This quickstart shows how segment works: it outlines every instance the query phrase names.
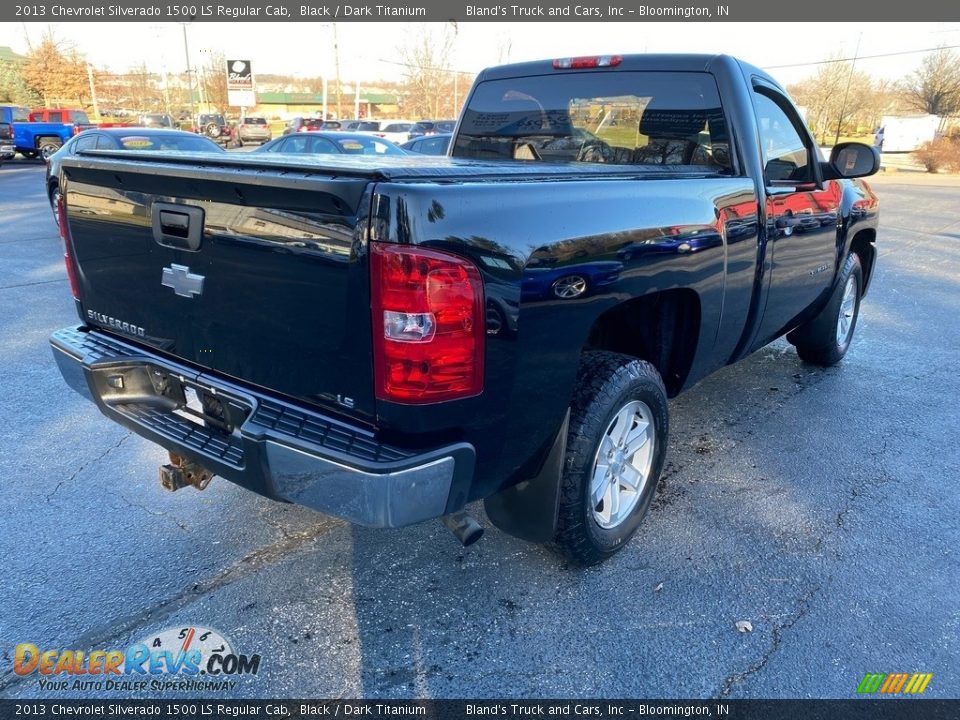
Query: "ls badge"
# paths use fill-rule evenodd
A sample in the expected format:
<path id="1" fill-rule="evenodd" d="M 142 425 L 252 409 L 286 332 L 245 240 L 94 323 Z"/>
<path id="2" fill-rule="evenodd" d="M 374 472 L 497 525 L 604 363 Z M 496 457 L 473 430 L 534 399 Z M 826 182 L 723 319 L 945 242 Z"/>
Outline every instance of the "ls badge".
<path id="1" fill-rule="evenodd" d="M 169 267 L 164 267 L 162 273 L 162 285 L 173 289 L 176 295 L 191 299 L 202 294 L 205 277 L 198 274 L 191 273 L 188 266 L 173 264 Z"/>

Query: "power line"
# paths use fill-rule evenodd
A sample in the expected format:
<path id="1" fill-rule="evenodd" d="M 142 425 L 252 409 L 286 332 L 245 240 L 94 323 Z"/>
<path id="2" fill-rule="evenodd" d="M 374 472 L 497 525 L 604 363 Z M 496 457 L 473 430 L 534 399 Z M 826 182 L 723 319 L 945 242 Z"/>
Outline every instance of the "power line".
<path id="1" fill-rule="evenodd" d="M 477 71 L 460 70 L 452 68 L 446 68 L 430 66 L 422 66 L 415 63 L 389 60 L 382 58 L 378 58 L 378 62 L 409 68 L 413 68 L 431 71 L 447 72 L 459 74 L 476 75 Z"/>
<path id="2" fill-rule="evenodd" d="M 931 52 L 943 49 L 955 49 L 960 48 L 960 44 L 921 49 L 878 54 L 872 55 L 863 55 L 853 58 L 838 58 L 811 62 L 766 66 L 765 69 L 778 69 L 800 67 L 838 63 L 856 60 L 860 61 L 868 59 L 873 59 Z"/>

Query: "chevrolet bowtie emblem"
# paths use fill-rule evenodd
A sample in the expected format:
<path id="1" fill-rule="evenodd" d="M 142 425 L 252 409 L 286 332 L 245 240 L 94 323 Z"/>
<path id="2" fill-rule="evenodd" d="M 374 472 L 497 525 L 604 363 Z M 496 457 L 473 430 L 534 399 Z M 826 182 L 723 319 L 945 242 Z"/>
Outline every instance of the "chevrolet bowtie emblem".
<path id="1" fill-rule="evenodd" d="M 189 267 L 172 263 L 170 267 L 164 267 L 162 273 L 162 285 L 173 289 L 176 295 L 183 297 L 190 298 L 201 295 L 203 291 L 204 276 L 191 273 Z"/>

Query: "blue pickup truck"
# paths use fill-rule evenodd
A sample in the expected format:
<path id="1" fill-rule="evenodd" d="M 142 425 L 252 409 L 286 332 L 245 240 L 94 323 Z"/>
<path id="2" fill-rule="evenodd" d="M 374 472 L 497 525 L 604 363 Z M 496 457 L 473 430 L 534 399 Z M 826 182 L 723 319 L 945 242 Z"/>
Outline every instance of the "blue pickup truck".
<path id="1" fill-rule="evenodd" d="M 0 105 L 0 124 L 10 124 L 13 128 L 13 143 L 15 151 L 28 158 L 41 157 L 45 160 L 76 134 L 93 126 L 84 112 L 75 110 L 49 111 L 49 121 L 41 122 L 30 122 L 31 113 L 27 108 L 13 105 Z"/>

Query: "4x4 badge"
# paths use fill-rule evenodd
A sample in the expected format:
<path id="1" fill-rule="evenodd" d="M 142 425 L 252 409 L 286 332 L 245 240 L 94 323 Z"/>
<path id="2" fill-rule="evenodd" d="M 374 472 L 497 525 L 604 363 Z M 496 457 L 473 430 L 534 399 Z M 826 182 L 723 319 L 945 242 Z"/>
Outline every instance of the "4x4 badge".
<path id="1" fill-rule="evenodd" d="M 191 299 L 202 294 L 205 277 L 198 274 L 191 273 L 189 267 L 172 263 L 170 267 L 164 267 L 162 273 L 162 285 L 173 289 L 176 295 Z"/>

